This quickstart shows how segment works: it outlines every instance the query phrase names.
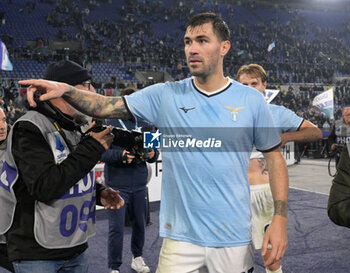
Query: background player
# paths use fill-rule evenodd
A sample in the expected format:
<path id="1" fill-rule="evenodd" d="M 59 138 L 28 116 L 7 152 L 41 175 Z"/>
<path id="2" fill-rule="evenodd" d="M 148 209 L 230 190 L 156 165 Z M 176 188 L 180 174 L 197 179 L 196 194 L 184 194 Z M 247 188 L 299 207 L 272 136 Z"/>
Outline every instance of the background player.
<path id="1" fill-rule="evenodd" d="M 248 177 L 251 190 L 252 224 L 253 244 L 256 249 L 261 249 L 263 243 L 265 231 L 271 222 L 273 214 L 273 199 L 270 188 L 268 167 L 262 153 L 255 151 L 252 153 L 248 172 Z M 315 141 L 322 138 L 322 132 L 312 123 L 298 116 L 290 110 L 282 106 L 268 104 L 269 108 L 282 141 L 282 146 L 288 142 L 293 141 L 300 141 L 304 142 L 311 141 Z M 239 70 L 236 77 L 237 81 L 253 88 L 264 94 L 267 84 L 267 76 L 263 67 L 257 64 L 243 65 Z M 266 272 L 282 273 L 280 260 L 277 262 L 267 267 Z M 268 255 L 263 257 L 266 261 Z"/>

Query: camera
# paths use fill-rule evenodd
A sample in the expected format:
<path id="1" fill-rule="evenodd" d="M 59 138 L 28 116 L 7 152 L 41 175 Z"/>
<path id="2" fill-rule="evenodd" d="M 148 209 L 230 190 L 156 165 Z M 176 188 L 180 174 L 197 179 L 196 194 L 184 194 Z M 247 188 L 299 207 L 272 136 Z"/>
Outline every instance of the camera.
<path id="1" fill-rule="evenodd" d="M 150 149 L 143 148 L 143 136 L 142 132 L 115 127 L 113 127 L 111 133 L 115 136 L 112 145 L 120 146 L 126 149 L 131 155 L 135 156 L 134 162 L 137 164 L 144 162 L 149 159 L 149 153 Z M 104 125 L 94 126 L 85 133 L 92 132 L 100 132 L 108 128 L 108 127 Z"/>
<path id="2" fill-rule="evenodd" d="M 340 155 L 344 146 L 342 145 L 336 145 L 334 150 L 329 153 L 330 157 L 335 157 L 333 156 L 340 157 Z"/>

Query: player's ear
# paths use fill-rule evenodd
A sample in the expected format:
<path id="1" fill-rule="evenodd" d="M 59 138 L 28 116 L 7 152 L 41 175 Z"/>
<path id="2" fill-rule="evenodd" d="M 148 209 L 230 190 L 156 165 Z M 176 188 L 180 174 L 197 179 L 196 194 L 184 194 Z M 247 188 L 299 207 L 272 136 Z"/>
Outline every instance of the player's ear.
<path id="1" fill-rule="evenodd" d="M 221 55 L 224 56 L 227 54 L 231 46 L 230 41 L 228 40 L 224 41 L 222 41 L 221 44 Z"/>

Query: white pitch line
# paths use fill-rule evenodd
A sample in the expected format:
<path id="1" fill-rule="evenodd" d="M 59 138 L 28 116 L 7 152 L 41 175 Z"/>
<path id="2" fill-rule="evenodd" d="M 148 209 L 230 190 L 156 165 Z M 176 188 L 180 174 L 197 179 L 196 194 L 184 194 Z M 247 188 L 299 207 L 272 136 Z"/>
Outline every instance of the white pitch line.
<path id="1" fill-rule="evenodd" d="M 288 187 L 290 188 L 298 190 L 310 192 L 320 194 L 329 196 L 328 195 L 330 194 L 327 194 L 315 191 L 303 189 L 295 187 Z"/>

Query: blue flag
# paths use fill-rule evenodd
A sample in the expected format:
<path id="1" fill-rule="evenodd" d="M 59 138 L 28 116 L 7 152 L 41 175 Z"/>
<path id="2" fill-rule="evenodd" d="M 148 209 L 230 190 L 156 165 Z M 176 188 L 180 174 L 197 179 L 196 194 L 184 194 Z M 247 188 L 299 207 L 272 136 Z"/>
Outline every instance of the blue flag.
<path id="1" fill-rule="evenodd" d="M 11 71 L 13 70 L 13 66 L 9 59 L 9 55 L 6 47 L 4 43 L 0 40 L 0 69 L 3 70 Z"/>
<path id="2" fill-rule="evenodd" d="M 330 119 L 333 119 L 334 117 L 334 97 L 333 88 L 328 89 L 330 90 L 325 91 L 318 95 L 313 99 L 312 105 L 313 105 L 319 108 L 321 112 L 325 113 Z"/>

